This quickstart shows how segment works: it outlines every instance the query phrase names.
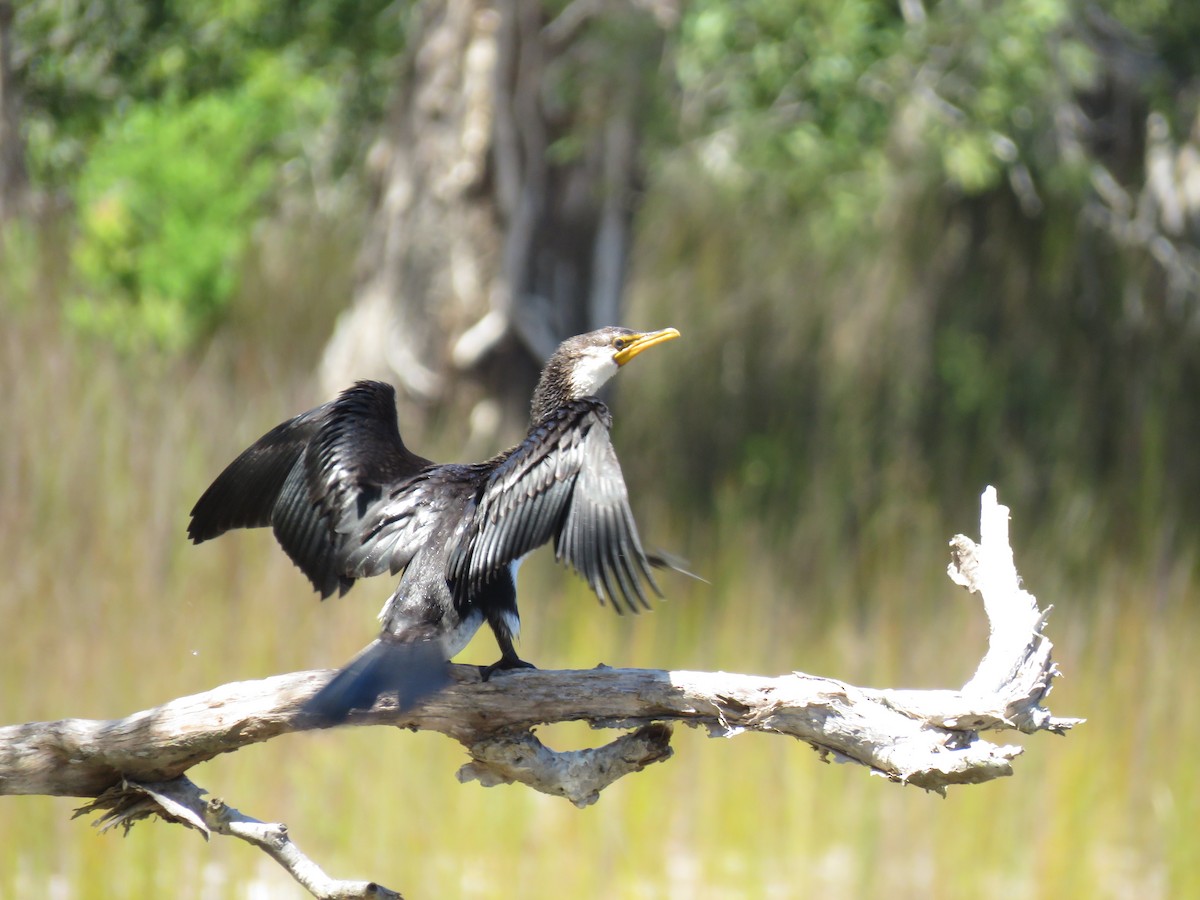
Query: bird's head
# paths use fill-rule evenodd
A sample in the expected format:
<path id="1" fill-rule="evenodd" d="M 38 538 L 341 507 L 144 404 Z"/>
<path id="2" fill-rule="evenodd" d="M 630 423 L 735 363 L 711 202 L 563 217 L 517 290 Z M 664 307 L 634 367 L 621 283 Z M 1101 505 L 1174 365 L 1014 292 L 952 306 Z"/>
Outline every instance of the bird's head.
<path id="1" fill-rule="evenodd" d="M 595 394 L 623 366 L 646 349 L 678 337 L 680 333 L 674 328 L 645 332 L 610 326 L 567 339 L 557 349 L 547 363 L 534 396 L 533 418 L 539 420 L 563 403 Z"/>

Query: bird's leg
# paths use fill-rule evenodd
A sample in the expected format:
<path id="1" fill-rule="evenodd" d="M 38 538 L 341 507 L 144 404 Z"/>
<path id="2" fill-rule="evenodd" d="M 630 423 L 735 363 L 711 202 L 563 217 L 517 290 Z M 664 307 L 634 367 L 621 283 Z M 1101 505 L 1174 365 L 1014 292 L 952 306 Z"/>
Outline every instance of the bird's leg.
<path id="1" fill-rule="evenodd" d="M 480 667 L 482 681 L 488 681 L 495 672 L 517 669 L 536 669 L 534 665 L 519 658 L 509 635 L 497 632 L 496 638 L 502 652 L 501 658 L 496 662 L 490 665 Z"/>

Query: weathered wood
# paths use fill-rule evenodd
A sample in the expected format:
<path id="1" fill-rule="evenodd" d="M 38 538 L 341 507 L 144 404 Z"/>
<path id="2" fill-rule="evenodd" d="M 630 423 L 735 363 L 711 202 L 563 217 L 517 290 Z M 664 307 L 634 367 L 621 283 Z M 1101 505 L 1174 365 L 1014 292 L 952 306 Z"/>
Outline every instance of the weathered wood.
<path id="1" fill-rule="evenodd" d="M 485 787 L 520 782 L 544 793 L 566 797 L 578 807 L 590 805 L 598 799 L 600 791 L 624 775 L 638 771 L 655 762 L 663 761 L 672 755 L 670 727 L 660 722 L 641 727 L 604 746 L 577 751 L 557 752 L 550 750 L 530 731 L 484 739 L 469 746 L 474 762 L 462 766 L 457 775 L 461 782 L 478 781 Z"/>
<path id="2" fill-rule="evenodd" d="M 1012 774 L 1012 763 L 1024 749 L 983 740 L 982 732 L 996 730 L 1063 733 L 1084 720 L 1054 717 L 1042 705 L 1057 672 L 1044 629 L 1046 614 L 1020 585 L 1008 540 L 1008 514 L 991 487 L 984 494 L 979 545 L 959 534 L 952 542 L 951 579 L 981 595 L 990 626 L 989 650 L 963 690 L 909 691 L 865 688 L 798 672 L 772 677 L 728 673 L 599 668 L 581 671 L 519 670 L 482 682 L 475 666 L 452 666 L 453 685 L 403 714 L 386 698 L 349 718 L 350 725 L 388 725 L 440 732 L 463 744 L 471 758 L 458 777 L 491 785 L 516 781 L 583 806 L 594 802 L 608 783 L 671 756 L 670 728 L 675 722 L 700 727 L 723 737 L 753 731 L 790 736 L 837 760 L 857 762 L 893 781 L 943 793 L 951 785 L 977 783 Z M 325 670 L 291 673 L 262 680 L 232 683 L 112 721 L 74 719 L 0 727 L 0 794 L 39 794 L 101 797 L 100 806 L 117 809 L 124 822 L 158 811 L 174 821 L 188 820 L 177 808 L 154 804 L 164 782 L 191 785 L 181 776 L 195 764 L 281 734 L 312 728 L 300 709 L 332 674 Z M 572 720 L 629 732 L 601 748 L 563 753 L 551 750 L 531 734 L 534 726 Z M 122 811 L 123 796 L 140 785 L 157 785 L 138 794 L 134 816 Z"/>
<path id="3" fill-rule="evenodd" d="M 475 667 L 455 666 L 457 683 L 419 708 L 400 715 L 388 701 L 351 716 L 351 725 L 389 725 L 440 732 L 461 742 L 468 750 L 500 740 L 517 741 L 535 725 L 585 720 L 597 727 L 632 728 L 666 720 L 704 727 L 716 736 L 755 731 L 790 735 L 828 753 L 859 762 L 891 778 L 934 789 L 1011 774 L 1010 762 L 1021 748 L 996 747 L 978 738 L 973 726 L 982 714 L 958 692 L 939 692 L 935 701 L 924 692 L 874 691 L 802 673 L 771 677 L 726 673 L 598 668 L 578 671 L 519 671 L 481 684 Z M 164 782 L 215 756 L 308 727 L 299 709 L 332 673 L 320 669 L 230 684 L 112 721 L 74 719 L 0 727 L 0 794 L 98 795 L 122 780 Z M 985 724 L 1000 727 L 995 715 Z"/>
<path id="4" fill-rule="evenodd" d="M 629 729 L 675 721 L 725 735 L 754 731 L 789 735 L 838 758 L 856 761 L 893 780 L 940 791 L 953 784 L 978 782 L 1009 774 L 1020 747 L 995 745 L 980 738 L 981 730 L 1066 731 L 1079 720 L 1055 718 L 1040 706 L 1056 673 L 1049 640 L 1041 633 L 1045 618 L 1034 598 L 1020 587 L 1007 537 L 1007 512 L 990 488 L 983 498 L 983 544 L 959 535 L 953 541 L 952 579 L 981 594 L 991 627 L 989 650 L 975 675 L 961 691 L 907 691 L 868 689 L 798 672 L 771 678 L 744 674 L 600 668 L 583 671 L 518 671 L 483 684 L 475 667 L 454 666 L 455 685 L 403 715 L 386 700 L 351 717 L 351 725 L 390 725 L 441 732 L 463 744 L 476 760 L 465 771 L 486 781 L 515 777 L 497 775 L 496 742 L 520 746 L 535 725 L 584 720 L 596 727 Z M 73 719 L 0 728 L 0 794 L 98 795 L 123 780 L 157 782 L 172 779 L 213 756 L 311 726 L 298 711 L 330 673 L 310 671 L 230 684 L 113 721 Z M 547 773 L 579 770 L 580 757 L 555 759 L 537 751 L 539 774 L 516 779 L 577 802 L 594 800 L 599 788 L 557 785 Z M 628 763 L 630 772 L 667 755 L 661 740 Z"/>
<path id="5" fill-rule="evenodd" d="M 76 816 L 100 812 L 100 817 L 93 823 L 103 831 L 118 825 L 127 830 L 138 820 L 155 815 L 199 831 L 207 840 L 212 833 L 236 837 L 261 849 L 275 860 L 303 887 L 319 900 L 402 900 L 400 894 L 373 882 L 331 878 L 292 841 L 284 824 L 263 822 L 244 815 L 216 798 L 204 800 L 205 791 L 183 776 L 164 783 L 122 783 L 104 792 L 94 801 L 76 812 Z"/>
<path id="6" fill-rule="evenodd" d="M 985 493 L 981 545 L 956 536 L 950 577 L 982 595 L 991 626 L 990 650 L 963 691 L 906 691 L 869 689 L 802 673 L 771 677 L 723 673 L 599 668 L 585 671 L 520 671 L 482 683 L 474 666 L 454 666 L 456 684 L 416 709 L 400 714 L 384 698 L 374 709 L 352 715 L 351 725 L 385 724 L 443 733 L 463 744 L 477 760 L 469 770 L 478 774 L 493 768 L 495 741 L 519 743 L 533 726 L 584 719 L 596 727 L 635 728 L 662 722 L 681 722 L 721 734 L 758 731 L 790 735 L 823 752 L 863 764 L 892 779 L 936 790 L 1009 774 L 1019 747 L 992 745 L 978 735 L 985 728 L 1064 732 L 1079 720 L 1055 718 L 1040 706 L 1055 673 L 1049 640 L 1041 633 L 1045 618 L 1033 597 L 1020 587 L 1007 537 L 1007 513 L 990 489 Z M 328 679 L 327 671 L 309 671 L 229 684 L 112 721 L 74 719 L 0 727 L 0 793 L 96 796 L 124 780 L 158 782 L 178 777 L 200 761 L 309 726 L 299 708 Z M 556 789 L 539 775 L 538 788 L 579 800 L 593 792 Z M 645 755 L 664 758 L 664 742 Z"/>

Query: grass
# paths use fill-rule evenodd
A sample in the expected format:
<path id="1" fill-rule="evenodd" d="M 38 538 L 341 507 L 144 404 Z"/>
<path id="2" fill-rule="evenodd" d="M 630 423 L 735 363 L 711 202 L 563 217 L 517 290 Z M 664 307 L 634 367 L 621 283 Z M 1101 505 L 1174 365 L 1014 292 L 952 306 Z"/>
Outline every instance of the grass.
<path id="1" fill-rule="evenodd" d="M 484 788 L 455 782 L 463 751 L 440 736 L 368 728 L 289 736 L 208 762 L 191 773 L 195 781 L 250 815 L 289 823 L 293 837 L 334 875 L 375 879 L 417 898 L 1059 897 L 1138 898 L 1200 896 L 1200 872 L 1190 860 L 1200 791 L 1192 756 L 1200 738 L 1200 709 L 1185 693 L 1200 677 L 1194 559 L 1143 567 L 1111 555 L 1098 560 L 1085 585 L 1059 571 L 1053 545 L 1022 540 L 1033 528 L 1013 509 L 1017 561 L 1030 590 L 1055 607 L 1049 627 L 1064 674 L 1050 701 L 1055 712 L 1090 720 L 1068 738 L 1014 738 L 1028 747 L 1011 779 L 953 791 L 945 800 L 871 777 L 862 768 L 823 764 L 807 747 L 758 734 L 717 742 L 689 729 L 677 732 L 675 758 L 616 784 L 585 811 L 519 787 Z M 123 360 L 64 335 L 51 308 L 30 298 L 0 296 L 0 544 L 7 560 L 0 609 L 6 637 L 0 659 L 0 723 L 70 717 L 114 717 L 229 681 L 342 662 L 373 635 L 375 613 L 392 585 L 382 578 L 323 606 L 266 533 L 243 533 L 193 548 L 183 535 L 189 506 L 224 463 L 265 429 L 316 400 L 294 372 L 221 340 L 199 359 L 168 364 Z M 755 523 L 713 517 L 722 524 L 688 529 L 690 546 L 675 546 L 667 524 L 652 536 L 690 556 L 712 584 L 666 581 L 669 600 L 649 615 L 620 618 L 598 608 L 583 587 L 542 558 L 522 569 L 523 654 L 547 667 L 620 665 L 777 673 L 797 669 L 878 686 L 946 687 L 964 683 L 984 650 L 987 629 L 980 609 L 944 578 L 945 542 L 953 532 L 978 530 L 972 521 L 898 523 L 859 549 L 835 548 L 820 556 L 771 554 Z M 0 798 L 0 898 L 302 897 L 262 854 L 231 840 L 204 841 L 179 827 L 156 823 L 102 835 L 70 814 L 80 801 L 39 797 Z M 578 727 L 544 731 L 556 746 L 580 745 L 591 737 Z M 481 636 L 461 658 L 490 662 L 496 648 Z M 648 523 L 667 522 L 662 510 L 638 509 Z"/>

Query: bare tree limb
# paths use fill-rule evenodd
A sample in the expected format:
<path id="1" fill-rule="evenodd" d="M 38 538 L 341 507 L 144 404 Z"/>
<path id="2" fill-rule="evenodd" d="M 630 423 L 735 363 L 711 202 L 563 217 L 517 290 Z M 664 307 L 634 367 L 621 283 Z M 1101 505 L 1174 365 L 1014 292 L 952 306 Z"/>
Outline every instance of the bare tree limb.
<path id="1" fill-rule="evenodd" d="M 598 799 L 600 791 L 622 776 L 642 769 L 652 763 L 667 760 L 673 753 L 670 744 L 671 730 L 668 725 L 656 723 L 641 727 L 602 747 L 578 751 L 558 752 L 549 749 L 529 731 L 480 740 L 469 748 L 474 761 L 463 766 L 458 773 L 459 782 L 478 780 L 484 787 L 520 782 L 546 794 L 563 796 L 579 807 L 590 805 Z"/>
<path id="2" fill-rule="evenodd" d="M 127 833 L 136 821 L 155 815 L 200 831 L 206 840 L 214 833 L 236 837 L 258 847 L 274 859 L 302 886 L 320 900 L 357 900 L 361 898 L 378 898 L 382 900 L 401 900 L 401 894 L 371 882 L 333 879 L 303 853 L 289 837 L 286 826 L 278 823 L 265 823 L 244 815 L 218 799 L 204 800 L 205 791 L 183 776 L 168 782 L 158 783 L 131 783 L 125 781 L 105 791 L 92 802 L 76 811 L 76 817 L 100 811 L 102 815 L 93 823 L 103 831 L 120 824 Z"/>
<path id="3" fill-rule="evenodd" d="M 1020 585 L 1008 539 L 1008 512 L 990 487 L 983 495 L 980 544 L 960 535 L 953 538 L 950 578 L 980 596 L 990 625 L 989 648 L 973 678 L 960 690 L 869 689 L 799 672 L 773 677 L 726 673 L 600 668 L 578 671 L 521 670 L 483 683 L 475 666 L 453 666 L 454 684 L 415 709 L 400 713 L 387 698 L 350 718 L 353 725 L 389 725 L 440 732 L 463 744 L 471 758 L 457 777 L 486 785 L 519 782 L 585 807 L 616 779 L 670 757 L 671 723 L 698 726 L 723 737 L 751 730 L 786 735 L 809 744 L 825 758 L 856 762 L 891 780 L 944 794 L 949 785 L 977 783 L 1008 775 L 1023 748 L 984 741 L 980 732 L 995 730 L 1064 733 L 1084 720 L 1055 717 L 1042 705 L 1057 673 L 1044 629 L 1046 614 Z M 199 807 L 184 773 L 199 762 L 278 735 L 312 728 L 300 708 L 329 678 L 329 671 L 308 671 L 225 685 L 114 721 L 74 719 L 0 727 L 0 794 L 38 794 L 98 797 L 88 809 L 110 809 L 104 820 L 128 823 L 152 813 L 210 831 L 233 834 L 259 844 L 300 880 L 281 826 L 265 826 L 226 808 Z M 537 725 L 584 720 L 594 727 L 629 731 L 610 744 L 589 750 L 557 753 L 531 733 Z M 318 896 L 370 896 L 366 894 L 314 893 Z"/>

